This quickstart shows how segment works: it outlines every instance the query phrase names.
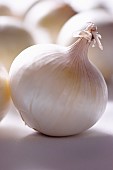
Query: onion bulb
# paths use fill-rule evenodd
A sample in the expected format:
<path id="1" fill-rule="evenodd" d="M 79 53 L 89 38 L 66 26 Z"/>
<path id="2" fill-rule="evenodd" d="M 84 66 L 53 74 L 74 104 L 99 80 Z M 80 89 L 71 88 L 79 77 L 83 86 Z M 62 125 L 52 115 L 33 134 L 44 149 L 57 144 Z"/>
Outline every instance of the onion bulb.
<path id="1" fill-rule="evenodd" d="M 102 51 L 99 50 L 97 46 L 94 48 L 89 47 L 89 57 L 92 62 L 97 66 L 102 73 L 106 81 L 110 81 L 109 80 L 113 74 L 113 39 L 111 35 L 112 35 L 113 31 L 113 17 L 111 17 L 111 15 L 104 10 L 100 9 L 94 9 L 96 10 L 85 11 L 87 12 L 82 12 L 72 17 L 65 23 L 60 32 L 57 41 L 57 43 L 61 45 L 67 46 L 73 43 L 74 42 L 74 38 L 72 37 L 72 33 L 73 34 L 79 30 L 85 28 L 86 24 L 89 20 L 93 22 L 98 26 L 98 30 L 99 32 L 102 36 L 102 43 L 104 47 L 104 50 Z"/>
<path id="2" fill-rule="evenodd" d="M 36 28 L 32 31 L 34 32 L 34 36 L 37 42 L 38 43 L 42 43 L 55 42 L 57 38 L 57 36 L 61 28 L 66 21 L 75 14 L 75 11 L 68 5 L 62 2 L 55 1 L 51 0 L 43 0 L 42 2 L 40 1 L 32 8 L 28 11 L 24 17 L 24 21 L 25 25 L 31 25 L 31 29 Z"/>
<path id="3" fill-rule="evenodd" d="M 28 48 L 23 51 L 16 57 L 11 66 L 9 74 L 10 76 L 10 83 L 12 100 L 17 108 L 26 124 L 32 128 L 44 134 L 52 136 L 65 136 L 77 134 L 89 128 L 94 125 L 104 112 L 106 106 L 107 100 L 107 88 L 104 79 L 102 75 L 96 67 L 89 61 L 87 56 L 88 48 L 92 41 L 95 40 L 100 48 L 103 49 L 99 39 L 100 35 L 97 34 L 96 28 L 93 23 L 92 23 L 87 26 L 85 30 L 81 31 L 77 36 L 78 40 L 68 47 L 64 47 L 59 45 L 53 44 L 40 44 L 32 46 Z"/>
<path id="4" fill-rule="evenodd" d="M 33 40 L 32 36 L 29 31 L 22 26 L 21 22 L 18 21 L 18 20 L 11 17 L 3 16 L 1 16 L 0 19 L 0 62 L 4 65 L 7 70 L 9 70 L 11 64 L 13 60 L 21 51 L 30 46 L 35 44 L 34 40 Z"/>
<path id="5" fill-rule="evenodd" d="M 0 65 L 0 119 L 1 121 L 6 114 L 7 113 L 10 106 L 10 96 L 9 83 L 8 74 L 6 70 L 3 66 Z"/>

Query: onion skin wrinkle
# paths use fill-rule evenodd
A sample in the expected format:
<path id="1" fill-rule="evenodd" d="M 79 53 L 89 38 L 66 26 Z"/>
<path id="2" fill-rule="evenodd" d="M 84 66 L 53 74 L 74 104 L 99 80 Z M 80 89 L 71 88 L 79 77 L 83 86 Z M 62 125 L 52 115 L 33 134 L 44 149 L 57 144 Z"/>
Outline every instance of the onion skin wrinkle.
<path id="1" fill-rule="evenodd" d="M 91 43 L 95 41 L 102 50 L 102 46 L 100 40 L 100 36 L 97 32 L 97 28 L 93 23 L 89 23 L 85 30 L 80 31 L 76 36 L 78 37 L 77 41 L 68 47 L 64 47 L 59 45 L 53 44 L 40 44 L 32 46 L 28 48 L 23 51 L 16 57 L 11 66 L 10 73 L 9 71 L 10 79 L 11 95 L 14 103 L 21 115 L 23 120 L 25 121 L 28 126 L 44 134 L 51 136 L 65 136 L 74 135 L 82 132 L 88 129 L 94 125 L 101 117 L 105 110 L 108 99 L 108 93 L 106 84 L 102 75 L 98 69 L 90 62 L 87 56 L 88 50 Z"/>

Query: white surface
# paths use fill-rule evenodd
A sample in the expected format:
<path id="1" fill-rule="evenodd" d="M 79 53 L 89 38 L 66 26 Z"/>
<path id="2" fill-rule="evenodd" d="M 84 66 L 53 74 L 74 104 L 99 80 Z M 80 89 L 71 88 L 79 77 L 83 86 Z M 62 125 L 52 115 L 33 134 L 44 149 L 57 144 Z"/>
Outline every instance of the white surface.
<path id="1" fill-rule="evenodd" d="M 109 102 L 105 112 L 101 119 L 89 130 L 79 135 L 67 137 L 63 137 L 59 138 L 45 136 L 38 133 L 26 126 L 25 125 L 20 116 L 17 112 L 13 113 L 9 113 L 2 121 L 0 125 L 0 170 L 113 170 L 113 102 Z"/>

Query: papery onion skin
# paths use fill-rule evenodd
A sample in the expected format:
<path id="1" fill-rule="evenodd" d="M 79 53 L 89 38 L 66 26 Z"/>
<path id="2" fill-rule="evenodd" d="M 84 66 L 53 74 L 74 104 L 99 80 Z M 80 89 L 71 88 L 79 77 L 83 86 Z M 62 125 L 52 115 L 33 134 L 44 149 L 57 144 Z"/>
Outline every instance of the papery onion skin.
<path id="1" fill-rule="evenodd" d="M 90 62 L 87 57 L 88 48 L 90 44 L 85 38 L 81 38 L 70 47 L 64 47 L 52 44 L 42 45 L 36 45 L 29 48 L 25 50 L 21 53 L 17 57 L 13 62 L 9 73 L 10 75 L 10 79 L 11 95 L 14 103 L 27 125 L 44 134 L 52 136 L 67 136 L 76 134 L 80 133 L 89 128 L 93 126 L 99 119 L 103 113 L 106 107 L 107 101 L 107 88 L 103 77 L 101 73 Z"/>

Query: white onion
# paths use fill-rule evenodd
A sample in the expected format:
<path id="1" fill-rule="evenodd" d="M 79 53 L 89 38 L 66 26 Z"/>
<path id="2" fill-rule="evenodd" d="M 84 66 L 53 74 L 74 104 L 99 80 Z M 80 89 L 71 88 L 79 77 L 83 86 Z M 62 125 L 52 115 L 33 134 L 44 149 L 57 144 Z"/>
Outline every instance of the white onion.
<path id="1" fill-rule="evenodd" d="M 63 25 L 69 18 L 75 14 L 75 13 L 70 6 L 62 2 L 55 1 L 51 0 L 43 0 L 41 3 L 41 1 L 38 3 L 26 13 L 24 20 L 24 23 L 30 27 L 31 24 L 31 29 L 36 28 L 32 31 L 34 32 L 34 37 L 36 38 L 37 42 L 38 43 L 42 43 L 55 42 L 58 34 L 60 30 Z"/>
<path id="2" fill-rule="evenodd" d="M 3 65 L 9 70 L 11 64 L 13 60 L 21 51 L 30 46 L 34 44 L 35 44 L 34 40 L 32 36 L 28 30 L 23 27 L 22 23 L 18 21 L 18 20 L 11 17 L 3 16 L 1 16 L 0 19 L 0 60 Z"/>
<path id="3" fill-rule="evenodd" d="M 80 37 L 75 43 L 68 47 L 65 47 L 53 44 L 39 44 L 28 48 L 22 52 L 16 57 L 11 66 L 10 73 L 9 71 L 10 79 L 11 95 L 14 103 L 27 125 L 36 130 L 47 135 L 56 136 L 66 136 L 80 133 L 87 129 L 91 127 L 99 120 L 101 116 L 104 112 L 107 102 L 107 88 L 104 80 L 102 75 L 94 65 L 92 65 L 88 59 L 87 54 L 88 48 L 92 40 L 92 35 L 97 42 L 100 48 L 102 48 L 99 39 L 99 35 L 97 34 L 95 26 L 91 23 L 85 30 L 81 31 L 78 37 Z"/>

